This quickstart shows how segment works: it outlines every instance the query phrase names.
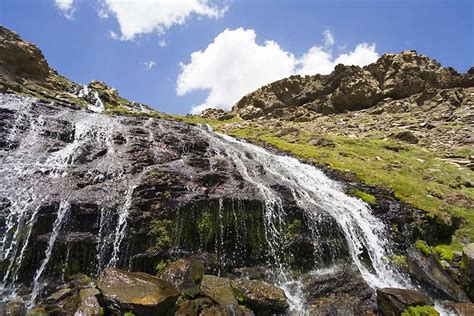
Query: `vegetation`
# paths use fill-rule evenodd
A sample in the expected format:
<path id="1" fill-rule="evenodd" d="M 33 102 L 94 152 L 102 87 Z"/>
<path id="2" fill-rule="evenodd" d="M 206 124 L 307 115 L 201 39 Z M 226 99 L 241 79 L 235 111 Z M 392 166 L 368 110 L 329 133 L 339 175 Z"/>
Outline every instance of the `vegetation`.
<path id="1" fill-rule="evenodd" d="M 417 240 L 415 243 L 416 248 L 422 252 L 423 254 L 428 255 L 432 254 L 432 250 L 431 249 L 426 242 L 421 240 Z"/>
<path id="2" fill-rule="evenodd" d="M 154 219 L 150 225 L 150 232 L 154 238 L 154 242 L 152 248 L 155 251 L 159 251 L 171 247 L 173 243 L 172 230 L 174 226 L 172 221 L 168 220 Z"/>
<path id="3" fill-rule="evenodd" d="M 372 195 L 362 191 L 358 190 L 354 192 L 354 195 L 358 197 L 367 203 L 372 204 L 370 205 L 375 205 L 377 202 L 376 198 Z"/>
<path id="4" fill-rule="evenodd" d="M 424 306 L 411 306 L 404 310 L 401 315 L 404 316 L 438 316 L 440 315 L 433 306 Z"/>
<path id="5" fill-rule="evenodd" d="M 470 174 L 465 168 L 438 159 L 439 154 L 414 145 L 402 144 L 396 141 L 382 138 L 376 135 L 368 136 L 364 138 L 354 138 L 331 134 L 325 135 L 325 140 L 332 142 L 333 146 L 319 146 L 310 144 L 315 134 L 294 128 L 286 134 L 281 132 L 282 128 L 261 128 L 236 124 L 221 123 L 216 127 L 233 136 L 270 145 L 282 151 L 296 155 L 310 162 L 324 164 L 336 170 L 355 173 L 362 182 L 392 190 L 397 198 L 413 206 L 426 211 L 428 216 L 449 223 L 452 216 L 462 218 L 462 227 L 458 229 L 452 241 L 452 247 L 459 248 L 462 243 L 467 243 L 474 240 L 474 213 L 469 206 L 474 200 L 474 191 L 466 183 L 471 183 Z M 369 196 L 359 193 L 359 197 L 366 199 L 368 203 L 377 202 Z"/>

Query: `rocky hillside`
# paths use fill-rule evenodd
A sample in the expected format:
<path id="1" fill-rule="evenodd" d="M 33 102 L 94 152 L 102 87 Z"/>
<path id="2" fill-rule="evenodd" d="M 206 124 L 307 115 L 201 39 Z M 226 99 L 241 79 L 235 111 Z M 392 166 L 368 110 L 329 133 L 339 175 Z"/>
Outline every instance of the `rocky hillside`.
<path id="1" fill-rule="evenodd" d="M 117 91 L 96 80 L 83 87 L 53 72 L 37 47 L 20 39 L 14 32 L 0 28 L 0 315 L 52 315 L 421 315 L 439 315 L 435 308 L 459 315 L 472 315 L 474 307 L 474 243 L 472 179 L 469 160 L 472 150 L 468 144 L 471 74 L 461 75 L 421 56 L 415 58 L 427 74 L 418 76 L 413 67 L 399 65 L 402 72 L 385 77 L 384 59 L 416 54 L 386 55 L 375 65 L 362 68 L 339 66 L 332 75 L 285 79 L 247 96 L 229 113 L 207 110 L 208 117 L 171 117 L 120 97 Z M 267 149 L 218 133 L 206 127 L 181 121 L 208 123 L 225 132 L 266 145 Z M 453 141 L 439 146 L 429 143 L 428 138 L 452 137 Z M 403 102 L 403 111 L 388 110 L 384 102 Z M 343 89 L 359 76 L 364 93 L 355 88 Z M 423 103 L 416 103 L 420 95 L 431 89 L 435 94 Z M 290 101 L 304 90 L 306 101 Z M 302 120 L 292 116 L 301 109 L 307 113 Z M 429 116 L 437 114 L 441 119 L 427 123 Z M 287 81 L 295 82 L 285 88 L 274 88 Z M 450 99 L 454 92 L 459 104 Z"/>
<path id="2" fill-rule="evenodd" d="M 36 45 L 26 42 L 16 33 L 0 25 L 0 92 L 7 93 L 14 93 L 37 98 L 43 102 L 83 108 L 96 112 L 105 112 L 111 114 L 161 116 L 161 114 L 153 110 L 148 106 L 144 104 L 127 100 L 119 95 L 116 89 L 112 88 L 100 81 L 94 80 L 87 85 L 81 85 L 71 81 L 59 74 L 49 66 L 42 53 Z"/>

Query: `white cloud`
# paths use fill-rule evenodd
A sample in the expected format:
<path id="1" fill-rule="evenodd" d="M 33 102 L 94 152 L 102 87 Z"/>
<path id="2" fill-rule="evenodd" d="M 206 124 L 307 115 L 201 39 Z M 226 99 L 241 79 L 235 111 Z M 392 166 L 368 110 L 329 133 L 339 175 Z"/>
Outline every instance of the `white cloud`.
<path id="1" fill-rule="evenodd" d="M 71 19 L 75 10 L 74 4 L 74 0 L 55 0 L 55 4 L 58 8 L 65 16 L 66 18 Z"/>
<path id="2" fill-rule="evenodd" d="M 160 39 L 158 43 L 159 47 L 165 47 L 167 44 L 165 39 Z"/>
<path id="3" fill-rule="evenodd" d="M 216 5 L 207 0 L 143 0 L 137 1 L 115 0 L 103 0 L 104 7 L 107 7 L 108 12 L 117 18 L 121 31 L 120 39 L 125 40 L 132 40 L 141 34 L 156 32 L 163 33 L 173 25 L 183 25 L 193 14 L 199 17 L 216 18 L 221 17 L 228 8 L 224 5 Z"/>
<path id="4" fill-rule="evenodd" d="M 332 33 L 329 29 L 327 29 L 323 31 L 324 42 L 324 46 L 327 47 L 332 47 L 335 43 L 335 39 Z"/>
<path id="5" fill-rule="evenodd" d="M 379 56 L 375 49 L 375 44 L 361 43 L 352 51 L 334 57 L 330 46 L 334 45 L 335 39 L 330 32 L 323 32 L 323 46 L 314 46 L 298 59 L 292 53 L 284 50 L 275 41 L 266 41 L 262 44 L 256 43 L 256 34 L 254 30 L 239 28 L 234 30 L 227 29 L 221 33 L 209 44 L 205 50 L 192 53 L 190 62 L 186 64 L 181 63 L 181 72 L 177 80 L 176 93 L 181 96 L 199 90 L 209 90 L 205 103 L 192 107 L 192 113 L 198 113 L 207 108 L 220 108 L 228 110 L 244 95 L 264 85 L 293 74 L 329 74 L 338 63 L 363 66 L 375 61 Z"/>
<path id="6" fill-rule="evenodd" d="M 149 70 L 150 70 L 156 66 L 156 62 L 152 60 L 148 61 L 146 61 L 142 63 L 148 71 Z"/>
<path id="7" fill-rule="evenodd" d="M 198 51 L 191 54 L 191 62 L 185 65 L 181 64 L 181 71 L 177 83 L 177 95 L 183 95 L 195 90 L 210 90 L 204 104 L 194 107 L 192 111 L 196 113 L 208 107 L 216 107 L 228 109 L 243 95 L 265 84 L 272 82 L 277 78 L 289 76 L 293 71 L 296 60 L 293 55 L 283 50 L 274 41 L 266 41 L 262 46 L 256 43 L 256 35 L 254 31 L 240 28 L 233 30 L 227 29 L 218 35 L 210 45 L 203 51 Z"/>

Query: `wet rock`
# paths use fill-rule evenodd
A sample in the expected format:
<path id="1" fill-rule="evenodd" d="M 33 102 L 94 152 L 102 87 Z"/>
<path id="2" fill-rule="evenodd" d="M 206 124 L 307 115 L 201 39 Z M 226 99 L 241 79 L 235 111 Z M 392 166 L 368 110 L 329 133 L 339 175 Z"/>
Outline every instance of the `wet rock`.
<path id="1" fill-rule="evenodd" d="M 1 315 L 10 316 L 22 316 L 26 314 L 26 307 L 25 303 L 21 297 L 17 297 L 13 299 L 4 304 L 4 306 L 0 306 L 0 313 Z"/>
<path id="2" fill-rule="evenodd" d="M 412 306 L 432 305 L 433 303 L 430 297 L 417 291 L 404 289 L 394 288 L 383 288 L 381 289 L 377 289 L 377 302 L 378 308 L 382 315 L 391 316 L 400 315 L 407 307 Z"/>
<path id="3" fill-rule="evenodd" d="M 198 299 L 189 300 L 185 300 L 179 303 L 177 310 L 175 314 L 175 315 L 179 315 L 196 316 L 201 315 L 201 312 L 207 308 L 212 307 L 214 304 L 212 300 L 208 298 L 196 298 Z"/>
<path id="4" fill-rule="evenodd" d="M 474 301 L 474 243 L 470 243 L 463 248 L 462 257 L 462 280 L 464 288 L 467 294 L 472 301 Z"/>
<path id="5" fill-rule="evenodd" d="M 78 308 L 75 313 L 74 316 L 93 316 L 100 315 L 100 306 L 97 297 L 93 296 L 89 296 L 81 300 L 79 304 Z"/>
<path id="6" fill-rule="evenodd" d="M 34 307 L 34 308 L 27 312 L 27 316 L 48 316 L 51 314 L 43 307 Z"/>
<path id="7" fill-rule="evenodd" d="M 354 296 L 348 295 L 340 295 L 334 296 L 322 297 L 315 300 L 310 303 L 307 312 L 309 316 L 350 316 L 369 315 L 369 310 L 360 299 Z"/>
<path id="8" fill-rule="evenodd" d="M 448 303 L 443 305 L 443 307 L 455 315 L 462 316 L 470 316 L 474 315 L 474 303 Z"/>
<path id="9" fill-rule="evenodd" d="M 220 277 L 211 275 L 204 275 L 202 280 L 200 289 L 202 293 L 203 293 L 209 297 L 214 301 L 220 305 L 227 308 L 232 309 L 236 309 L 239 305 L 237 300 L 234 295 L 231 285 L 231 280 L 227 278 Z"/>
<path id="10" fill-rule="evenodd" d="M 239 302 L 253 310 L 257 315 L 276 314 L 284 314 L 289 307 L 286 296 L 283 290 L 272 285 L 264 281 L 254 280 L 241 280 L 232 282 L 231 284 L 235 294 Z"/>
<path id="11" fill-rule="evenodd" d="M 204 267 L 202 261 L 195 258 L 190 258 L 186 259 L 180 259 L 168 265 L 159 273 L 159 277 L 170 282 L 180 291 L 185 295 L 189 296 L 193 296 L 199 293 L 200 286 L 204 273 Z"/>
<path id="12" fill-rule="evenodd" d="M 174 305 L 180 293 L 168 282 L 148 274 L 139 272 L 129 272 L 115 268 L 106 268 L 101 275 L 98 281 L 97 286 L 106 302 L 109 309 L 119 312 L 131 311 L 137 315 L 145 315 L 164 314 Z"/>
<path id="13" fill-rule="evenodd" d="M 70 288 L 64 288 L 52 294 L 45 300 L 47 304 L 53 304 L 73 294 L 73 290 Z"/>
<path id="14" fill-rule="evenodd" d="M 443 268 L 437 259 L 431 254 L 423 254 L 417 249 L 412 247 L 407 252 L 407 265 L 408 271 L 411 277 L 419 282 L 430 290 L 436 296 L 446 299 L 452 300 L 456 302 L 469 302 L 468 298 L 461 288 L 456 284 Z"/>

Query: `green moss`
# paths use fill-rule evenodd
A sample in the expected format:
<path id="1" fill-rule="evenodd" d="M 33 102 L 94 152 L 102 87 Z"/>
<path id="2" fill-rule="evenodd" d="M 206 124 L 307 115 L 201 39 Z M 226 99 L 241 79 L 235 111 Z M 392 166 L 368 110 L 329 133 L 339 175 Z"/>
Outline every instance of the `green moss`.
<path id="1" fill-rule="evenodd" d="M 368 193 L 358 190 L 356 190 L 353 194 L 361 199 L 367 203 L 372 204 L 370 205 L 375 205 L 377 202 L 376 197 Z"/>
<path id="2" fill-rule="evenodd" d="M 431 249 L 425 241 L 421 240 L 417 240 L 415 243 L 415 247 L 423 253 L 423 254 L 428 255 L 432 254 L 432 250 Z"/>
<path id="3" fill-rule="evenodd" d="M 401 315 L 404 316 L 437 316 L 441 315 L 439 313 L 434 307 L 424 305 L 426 306 L 411 306 L 404 310 Z"/>
<path id="4" fill-rule="evenodd" d="M 130 312 L 126 312 L 122 315 L 125 316 L 135 316 L 135 314 L 134 313 L 129 311 Z"/>
<path id="5" fill-rule="evenodd" d="M 406 255 L 392 255 L 390 258 L 395 264 L 398 268 L 402 268 L 402 269 L 407 267 Z"/>
<path id="6" fill-rule="evenodd" d="M 290 223 L 285 225 L 282 230 L 284 236 L 287 241 L 291 241 L 295 239 L 299 236 L 301 235 L 302 223 L 300 219 L 295 219 Z"/>
<path id="7" fill-rule="evenodd" d="M 166 220 L 156 219 L 151 222 L 149 229 L 150 232 L 154 238 L 154 242 L 152 248 L 155 251 L 159 251 L 171 247 L 173 243 L 172 232 L 174 226 L 172 220 Z"/>
<path id="8" fill-rule="evenodd" d="M 215 226 L 214 228 L 212 221 L 211 214 L 208 210 L 204 210 L 199 216 L 197 222 L 197 227 L 200 238 L 205 244 L 209 243 L 214 239 L 215 233 Z"/>

